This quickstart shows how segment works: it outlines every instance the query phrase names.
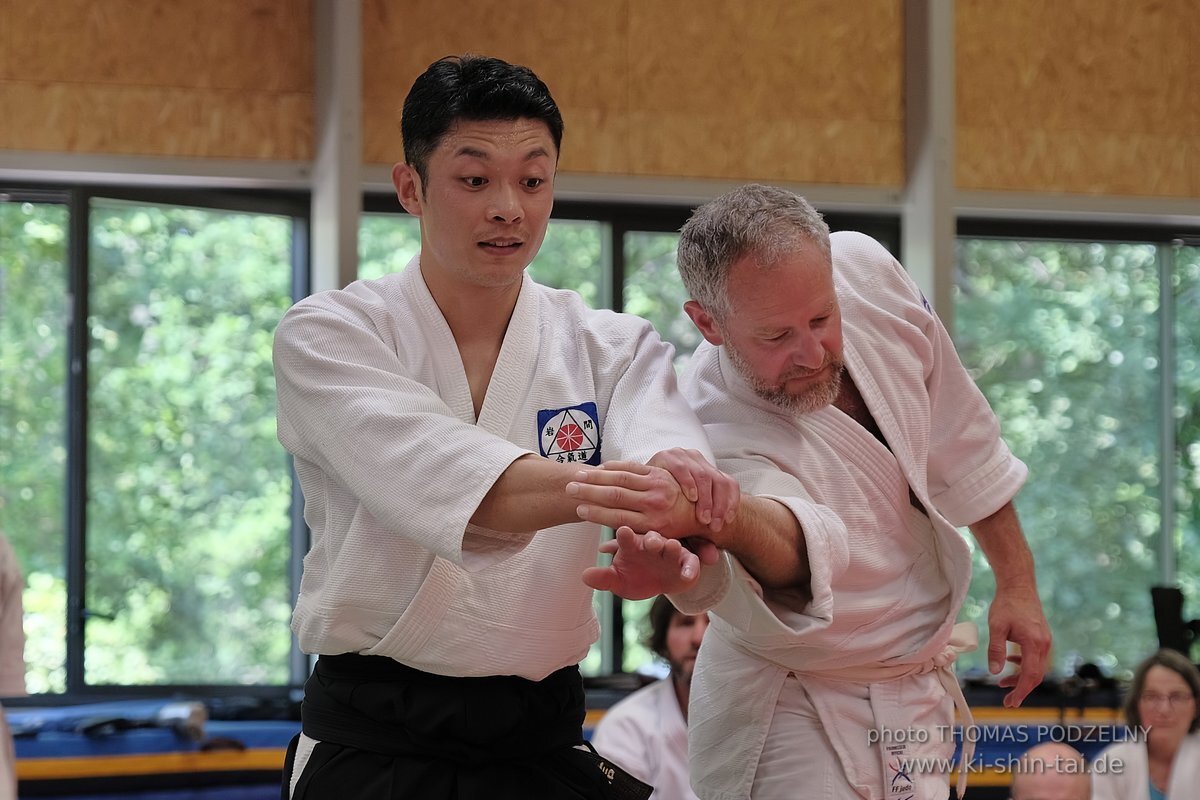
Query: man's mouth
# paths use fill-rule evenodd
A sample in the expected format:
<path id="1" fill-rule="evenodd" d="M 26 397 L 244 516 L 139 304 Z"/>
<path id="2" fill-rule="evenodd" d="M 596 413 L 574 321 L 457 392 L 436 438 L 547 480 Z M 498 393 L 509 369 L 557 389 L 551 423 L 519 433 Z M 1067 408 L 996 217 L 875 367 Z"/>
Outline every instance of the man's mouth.
<path id="1" fill-rule="evenodd" d="M 486 240 L 478 243 L 481 248 L 502 251 L 509 251 L 517 249 L 521 247 L 523 243 L 520 239 L 503 238 L 499 239 Z"/>

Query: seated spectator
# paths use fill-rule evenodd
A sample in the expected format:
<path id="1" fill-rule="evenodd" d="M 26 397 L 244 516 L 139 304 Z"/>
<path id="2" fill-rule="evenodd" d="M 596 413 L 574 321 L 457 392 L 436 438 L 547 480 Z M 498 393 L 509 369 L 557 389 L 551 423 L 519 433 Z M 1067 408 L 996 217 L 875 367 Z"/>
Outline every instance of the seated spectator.
<path id="1" fill-rule="evenodd" d="M 1091 796 L 1091 781 L 1086 761 L 1078 751 L 1069 745 L 1056 742 L 1044 742 L 1029 749 L 1018 762 L 1010 786 L 1010 800 L 1088 800 Z"/>
<path id="2" fill-rule="evenodd" d="M 1162 649 L 1141 663 L 1135 672 L 1124 707 L 1131 738 L 1107 747 L 1093 764 L 1094 799 L 1099 800 L 1192 800 L 1200 795 L 1200 714 L 1197 707 L 1197 696 L 1200 692 L 1200 671 L 1183 655 L 1175 651 Z"/>
<path id="3" fill-rule="evenodd" d="M 596 727 L 591 741 L 599 752 L 612 759 L 635 777 L 655 787 L 651 800 L 697 800 L 689 781 L 687 727 L 686 719 L 691 680 L 696 658 L 708 621 L 705 615 L 692 616 L 678 612 L 665 596 L 657 596 L 649 613 L 651 631 L 646 645 L 657 655 L 667 661 L 670 667 L 670 677 L 646 686 L 617 703 L 606 713 Z"/>

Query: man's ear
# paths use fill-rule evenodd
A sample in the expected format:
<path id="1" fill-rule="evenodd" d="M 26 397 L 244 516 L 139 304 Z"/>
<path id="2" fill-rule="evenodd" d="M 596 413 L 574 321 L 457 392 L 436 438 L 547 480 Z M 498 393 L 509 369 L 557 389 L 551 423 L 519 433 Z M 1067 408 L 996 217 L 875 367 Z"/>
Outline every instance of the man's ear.
<path id="1" fill-rule="evenodd" d="M 716 346 L 723 344 L 724 338 L 713 316 L 695 300 L 688 300 L 684 305 L 684 310 L 707 341 Z"/>
<path id="2" fill-rule="evenodd" d="M 395 164 L 392 169 L 392 180 L 399 202 L 412 215 L 419 218 L 422 214 L 422 189 L 420 177 L 414 168 L 406 163 L 401 162 Z"/>

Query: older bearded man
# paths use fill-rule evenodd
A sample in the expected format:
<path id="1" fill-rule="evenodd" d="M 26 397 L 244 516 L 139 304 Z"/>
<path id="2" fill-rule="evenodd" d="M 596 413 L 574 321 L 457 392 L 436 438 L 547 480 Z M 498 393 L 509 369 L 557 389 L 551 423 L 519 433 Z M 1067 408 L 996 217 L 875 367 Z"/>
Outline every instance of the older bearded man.
<path id="1" fill-rule="evenodd" d="M 1028 471 L 1001 440 L 998 421 L 957 357 L 947 332 L 901 265 L 878 242 L 858 233 L 830 234 L 822 218 L 804 199 L 782 189 L 746 185 L 699 208 L 682 230 L 677 263 L 692 298 L 684 308 L 705 338 L 680 383 L 708 432 L 720 469 L 738 479 L 743 491 L 787 505 L 802 529 L 807 581 L 786 589 L 764 586 L 733 557 L 724 572 L 709 568 L 698 587 L 676 601 L 685 612 L 713 608 L 713 623 L 699 655 L 689 713 L 692 783 L 703 800 L 796 797 L 799 789 L 821 798 L 946 798 L 950 791 L 945 762 L 953 754 L 953 708 L 970 717 L 951 666 L 957 653 L 973 647 L 974 631 L 954 624 L 970 580 L 970 552 L 957 527 L 968 526 L 995 571 L 997 593 L 990 609 L 989 668 L 1000 673 L 1008 640 L 1022 646 L 1021 668 L 1000 683 L 1012 689 L 1004 704 L 1017 706 L 1042 679 L 1051 639 L 1036 590 L 1033 563 L 1012 502 Z"/>

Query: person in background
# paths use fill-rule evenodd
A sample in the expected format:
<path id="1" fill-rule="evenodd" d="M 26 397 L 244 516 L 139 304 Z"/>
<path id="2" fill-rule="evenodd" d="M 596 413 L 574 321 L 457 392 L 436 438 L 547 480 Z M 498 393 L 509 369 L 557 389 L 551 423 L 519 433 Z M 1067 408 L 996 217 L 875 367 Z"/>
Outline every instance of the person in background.
<path id="1" fill-rule="evenodd" d="M 1045 742 L 1028 749 L 1017 762 L 1010 786 L 1010 800 L 1091 800 L 1091 781 L 1086 760 L 1079 751 L 1067 744 L 1058 742 Z"/>
<path id="2" fill-rule="evenodd" d="M 1143 661 L 1135 671 L 1124 706 L 1125 717 L 1130 730 L 1130 739 L 1106 747 L 1093 763 L 1093 799 L 1098 800 L 1192 800 L 1200 796 L 1200 713 L 1196 700 L 1200 692 L 1200 672 L 1183 654 L 1164 648 Z"/>
<path id="3" fill-rule="evenodd" d="M 612 706 L 597 724 L 592 741 L 598 750 L 614 760 L 633 775 L 654 787 L 653 800 L 697 800 L 689 781 L 686 721 L 691 682 L 696 659 L 708 622 L 707 615 L 688 615 L 676 610 L 667 597 L 661 595 L 654 600 L 648 615 L 650 632 L 647 643 L 649 649 L 669 664 L 670 676 L 642 688 Z"/>
<path id="4" fill-rule="evenodd" d="M 22 573 L 14 551 L 6 537 L 0 532 L 0 697 L 13 697 L 26 695 L 24 650 L 23 607 L 22 594 L 24 586 Z M 11 800 L 16 797 L 15 755 L 10 731 L 0 706 L 0 800 Z"/>

